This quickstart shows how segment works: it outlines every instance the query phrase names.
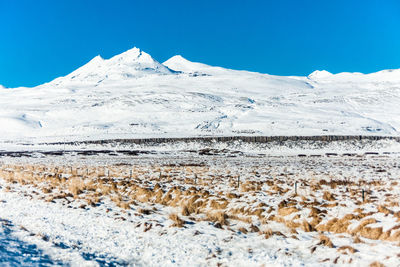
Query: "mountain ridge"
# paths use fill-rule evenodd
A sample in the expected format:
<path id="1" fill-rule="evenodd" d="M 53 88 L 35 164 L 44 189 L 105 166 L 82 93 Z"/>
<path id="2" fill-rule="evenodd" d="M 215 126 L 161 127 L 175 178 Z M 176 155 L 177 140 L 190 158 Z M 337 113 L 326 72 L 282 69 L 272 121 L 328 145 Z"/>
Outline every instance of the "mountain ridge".
<path id="1" fill-rule="evenodd" d="M 293 75 L 285 76 L 242 70 L 238 70 L 208 65 L 203 63 L 190 61 L 181 55 L 175 55 L 161 63 L 156 60 L 149 54 L 136 47 L 134 47 L 126 51 L 116 55 L 108 59 L 104 59 L 101 55 L 97 55 L 85 64 L 78 68 L 74 71 L 64 76 L 59 77 L 45 84 L 59 85 L 63 78 L 67 79 L 69 78 L 76 79 L 77 76 L 84 76 L 79 82 L 92 80 L 97 76 L 94 82 L 98 82 L 110 78 L 108 74 L 115 75 L 114 79 L 132 77 L 139 77 L 150 74 L 176 74 L 177 72 L 210 74 L 215 73 L 220 74 L 227 71 L 244 72 L 281 77 L 287 77 L 299 79 L 307 79 L 316 81 L 320 80 L 324 81 L 333 79 L 346 81 L 351 78 L 383 79 L 386 81 L 400 81 L 400 69 L 386 69 L 371 73 L 351 72 L 346 72 L 332 73 L 325 70 L 316 70 L 306 76 L 299 76 Z M 112 70 L 117 65 L 124 65 L 129 69 Z M 92 72 L 96 69 L 102 71 L 102 74 Z M 134 63 L 130 67 L 128 63 Z M 104 64 L 112 65 L 106 67 Z M 141 70 L 145 73 L 140 73 Z"/>
<path id="2" fill-rule="evenodd" d="M 352 73 L 332 74 L 326 71 L 316 71 L 307 76 L 281 76 L 227 69 L 189 61 L 181 56 L 174 56 L 161 64 L 144 51 L 134 48 L 108 59 L 97 56 L 81 67 L 67 75 L 36 87 L 0 90 L 0 125 L 6 126 L 0 129 L 1 140 L 22 140 L 29 139 L 42 140 L 50 138 L 88 139 L 207 136 L 254 135 L 384 135 L 399 136 L 400 122 L 400 87 L 399 70 L 386 70 L 370 74 Z"/>

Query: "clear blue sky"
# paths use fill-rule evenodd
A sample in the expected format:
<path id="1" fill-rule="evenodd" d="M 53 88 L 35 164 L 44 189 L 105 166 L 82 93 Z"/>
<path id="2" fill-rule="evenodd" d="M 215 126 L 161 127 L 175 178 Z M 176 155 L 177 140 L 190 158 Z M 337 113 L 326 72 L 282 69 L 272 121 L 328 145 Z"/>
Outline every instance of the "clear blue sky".
<path id="1" fill-rule="evenodd" d="M 99 54 L 107 58 L 136 46 L 147 52 L 161 62 L 176 54 L 180 54 L 189 60 L 236 69 L 242 69 L 280 75 L 307 75 L 315 69 L 325 69 L 331 72 L 356 71 L 367 73 L 390 68 L 400 68 L 400 0 L 359 1 L 343 0 L 328 1 L 320 0 L 241 1 L 229 0 L 143 1 L 39 0 L 34 1 L 0 0 L 0 83 L 8 87 L 37 85 L 69 73 Z"/>

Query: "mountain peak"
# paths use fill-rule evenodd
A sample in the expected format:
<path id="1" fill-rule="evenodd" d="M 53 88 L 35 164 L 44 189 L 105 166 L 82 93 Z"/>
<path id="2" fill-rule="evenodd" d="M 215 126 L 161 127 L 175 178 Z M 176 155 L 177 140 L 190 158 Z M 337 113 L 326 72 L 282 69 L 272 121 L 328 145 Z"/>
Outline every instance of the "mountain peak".
<path id="1" fill-rule="evenodd" d="M 314 79 L 327 78 L 332 76 L 333 74 L 325 70 L 317 70 L 313 72 L 309 75 L 308 76 L 309 79 Z"/>
<path id="2" fill-rule="evenodd" d="M 111 80 L 123 80 L 142 77 L 147 75 L 158 74 L 172 74 L 174 72 L 154 59 L 148 54 L 138 48 L 134 47 L 109 59 L 104 59 L 99 55 L 95 57 L 87 63 L 73 72 L 66 76 L 58 78 L 51 83 L 56 85 L 76 83 L 88 82 L 98 84 Z"/>
<path id="3" fill-rule="evenodd" d="M 152 64 L 161 65 L 161 63 L 160 63 L 154 59 L 151 55 L 136 47 L 134 47 L 130 49 L 109 59 L 108 61 L 112 62 L 116 62 L 126 64 Z"/>
<path id="4" fill-rule="evenodd" d="M 170 58 L 162 64 L 174 63 L 177 63 L 190 62 L 190 61 L 184 58 L 184 57 L 180 55 L 176 55 Z"/>
<path id="5" fill-rule="evenodd" d="M 98 66 L 102 64 L 105 60 L 99 55 L 98 55 L 93 58 L 87 63 L 80 68 L 90 68 L 94 66 Z"/>
<path id="6" fill-rule="evenodd" d="M 175 55 L 163 63 L 163 65 L 168 67 L 168 68 L 173 70 L 178 71 L 189 73 L 192 72 L 201 71 L 205 69 L 210 68 L 210 66 L 205 64 L 194 62 L 192 62 L 184 58 L 183 56 L 179 55 Z"/>
<path id="7" fill-rule="evenodd" d="M 105 60 L 99 55 L 95 56 L 91 61 L 88 62 L 97 62 L 95 63 L 99 62 L 103 62 Z"/>
<path id="8" fill-rule="evenodd" d="M 143 52 L 139 48 L 135 47 L 132 48 L 120 54 L 116 55 L 110 59 L 108 60 L 113 61 L 134 61 L 138 60 L 141 56 Z"/>
<path id="9" fill-rule="evenodd" d="M 170 74 L 173 72 L 153 58 L 147 53 L 136 47 L 133 48 L 113 57 L 106 62 L 108 66 L 113 66 L 113 68 L 124 68 L 120 70 L 128 73 L 135 74 L 141 74 L 138 72 L 145 72 L 148 74 L 153 73 L 153 74 L 157 73 L 162 74 Z"/>

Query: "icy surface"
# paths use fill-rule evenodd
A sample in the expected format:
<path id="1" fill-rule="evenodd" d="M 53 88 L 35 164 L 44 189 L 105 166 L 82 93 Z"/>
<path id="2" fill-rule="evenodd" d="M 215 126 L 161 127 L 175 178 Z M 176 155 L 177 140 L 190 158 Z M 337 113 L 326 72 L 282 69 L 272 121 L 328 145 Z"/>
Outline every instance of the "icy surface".
<path id="1" fill-rule="evenodd" d="M 400 126 L 400 70 L 387 70 L 369 74 L 353 73 L 332 74 L 325 71 L 315 71 L 307 77 L 285 77 L 242 71 L 231 70 L 188 61 L 181 56 L 175 56 L 162 64 L 138 48 L 134 48 L 110 59 L 104 59 L 98 56 L 67 76 L 58 78 L 48 83 L 32 88 L 0 89 L 0 135 L 2 140 L 21 140 L 54 138 L 60 140 L 116 138 L 221 135 L 328 135 L 332 134 L 359 135 L 398 135 Z"/>

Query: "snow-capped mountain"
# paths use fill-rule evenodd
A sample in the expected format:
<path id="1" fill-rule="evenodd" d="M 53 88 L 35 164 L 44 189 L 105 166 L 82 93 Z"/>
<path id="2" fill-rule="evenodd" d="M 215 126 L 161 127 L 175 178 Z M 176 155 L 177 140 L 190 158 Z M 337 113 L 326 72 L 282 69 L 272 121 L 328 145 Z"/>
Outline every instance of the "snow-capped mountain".
<path id="1" fill-rule="evenodd" d="M 244 71 L 232 70 L 189 61 L 180 56 L 174 56 L 162 64 L 137 47 L 108 59 L 104 59 L 98 56 L 73 72 L 50 82 L 33 88 L 0 89 L 0 137 L 7 140 L 32 138 L 77 139 L 123 138 L 166 136 L 238 135 L 325 135 L 334 134 L 359 135 L 363 134 L 390 135 L 398 135 L 400 127 L 400 70 L 386 70 L 370 74 L 352 73 L 332 74 L 326 71 L 316 71 L 306 77 L 290 76 L 285 77 Z"/>
<path id="2" fill-rule="evenodd" d="M 96 86 L 103 82 L 110 81 L 116 82 L 131 78 L 136 78 L 154 74 L 172 74 L 173 72 L 167 67 L 155 60 L 148 54 L 135 47 L 121 54 L 115 56 L 108 60 L 104 59 L 99 55 L 95 57 L 85 65 L 79 68 L 68 75 L 67 76 L 56 79 L 50 83 L 52 86 L 77 85 L 83 84 Z"/>

